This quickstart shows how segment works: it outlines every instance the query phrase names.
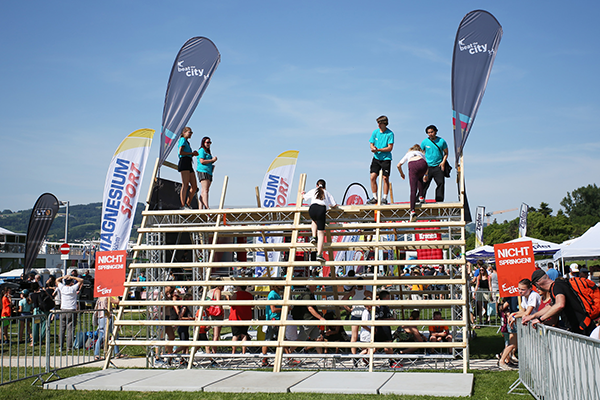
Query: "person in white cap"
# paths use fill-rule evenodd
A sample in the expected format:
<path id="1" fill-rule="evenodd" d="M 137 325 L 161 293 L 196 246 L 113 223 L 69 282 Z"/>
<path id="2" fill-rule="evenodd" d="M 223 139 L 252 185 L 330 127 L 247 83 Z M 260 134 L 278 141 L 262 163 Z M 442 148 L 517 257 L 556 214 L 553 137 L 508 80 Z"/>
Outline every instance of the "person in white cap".
<path id="1" fill-rule="evenodd" d="M 568 279 L 579 276 L 579 267 L 577 263 L 572 263 L 570 266 L 570 272 L 564 276 L 567 280 Z"/>

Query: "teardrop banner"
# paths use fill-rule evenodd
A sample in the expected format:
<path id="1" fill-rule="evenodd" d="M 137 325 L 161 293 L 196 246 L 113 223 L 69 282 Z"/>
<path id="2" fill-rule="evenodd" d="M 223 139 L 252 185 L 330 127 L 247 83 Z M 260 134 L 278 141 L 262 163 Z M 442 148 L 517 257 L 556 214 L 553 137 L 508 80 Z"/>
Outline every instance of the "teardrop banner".
<path id="1" fill-rule="evenodd" d="M 25 248 L 24 267 L 24 277 L 28 274 L 34 264 L 42 244 L 59 210 L 59 202 L 53 194 L 47 193 L 43 193 L 38 199 L 35 204 L 29 221 Z"/>

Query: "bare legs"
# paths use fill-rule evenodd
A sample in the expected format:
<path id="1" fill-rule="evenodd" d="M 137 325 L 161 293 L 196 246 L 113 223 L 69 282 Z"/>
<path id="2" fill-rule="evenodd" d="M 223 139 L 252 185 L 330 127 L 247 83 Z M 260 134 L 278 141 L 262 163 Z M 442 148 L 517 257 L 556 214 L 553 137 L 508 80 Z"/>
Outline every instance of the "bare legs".
<path id="1" fill-rule="evenodd" d="M 204 179 L 200 181 L 201 186 L 200 199 L 200 203 L 199 208 L 202 209 L 209 209 L 209 202 L 208 197 L 209 193 L 209 189 L 211 185 L 211 181 L 207 179 Z"/>
<path id="2" fill-rule="evenodd" d="M 180 193 L 180 201 L 182 207 L 186 206 L 190 206 L 191 200 L 197 192 L 198 190 L 196 178 L 192 171 L 181 171 L 182 183 L 182 187 Z M 191 184 L 191 191 L 188 189 Z"/>

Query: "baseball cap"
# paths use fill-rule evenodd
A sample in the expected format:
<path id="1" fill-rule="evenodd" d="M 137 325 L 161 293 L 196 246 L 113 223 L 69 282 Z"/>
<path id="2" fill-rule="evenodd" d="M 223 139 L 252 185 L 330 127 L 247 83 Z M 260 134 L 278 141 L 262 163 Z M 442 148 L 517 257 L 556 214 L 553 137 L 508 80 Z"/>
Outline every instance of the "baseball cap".
<path id="1" fill-rule="evenodd" d="M 579 272 L 579 267 L 577 263 L 572 263 L 570 266 L 570 271 L 573 272 Z"/>
<path id="2" fill-rule="evenodd" d="M 535 285 L 539 280 L 545 276 L 546 276 L 546 274 L 543 270 L 539 269 L 541 270 L 535 270 L 532 274 L 531 279 L 531 283 Z"/>

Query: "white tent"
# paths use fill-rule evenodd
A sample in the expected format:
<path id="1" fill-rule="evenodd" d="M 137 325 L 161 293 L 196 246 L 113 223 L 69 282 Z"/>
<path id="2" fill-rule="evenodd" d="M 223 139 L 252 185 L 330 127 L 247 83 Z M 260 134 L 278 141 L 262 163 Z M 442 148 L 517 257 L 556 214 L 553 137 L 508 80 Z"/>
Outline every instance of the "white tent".
<path id="1" fill-rule="evenodd" d="M 600 223 L 598 223 L 593 227 L 591 228 L 580 237 L 574 240 L 565 242 L 560 246 L 560 250 L 554 254 L 554 260 L 561 259 L 587 259 L 600 258 Z"/>
<path id="2" fill-rule="evenodd" d="M 561 249 L 560 245 L 555 243 L 534 238 L 526 236 L 519 238 L 509 241 L 508 243 L 520 242 L 525 241 L 532 241 L 532 245 L 533 249 L 535 255 L 551 254 L 555 253 Z"/>
<path id="3" fill-rule="evenodd" d="M 495 257 L 494 250 L 493 246 L 485 245 L 476 248 L 467 252 L 466 253 L 466 259 L 471 262 L 475 261 L 479 259 L 487 259 Z"/>

